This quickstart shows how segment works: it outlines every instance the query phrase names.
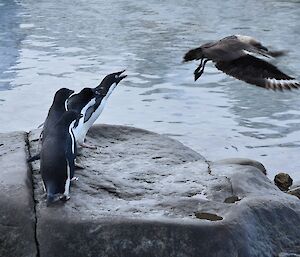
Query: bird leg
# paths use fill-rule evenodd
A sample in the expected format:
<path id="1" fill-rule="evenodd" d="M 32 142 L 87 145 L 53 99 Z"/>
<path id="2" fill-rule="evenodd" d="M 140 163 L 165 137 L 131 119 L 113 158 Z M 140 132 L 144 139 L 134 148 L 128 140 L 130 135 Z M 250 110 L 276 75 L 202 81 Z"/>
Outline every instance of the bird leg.
<path id="1" fill-rule="evenodd" d="M 194 81 L 195 81 L 203 74 L 205 66 L 207 62 L 208 60 L 209 62 L 209 59 L 205 59 L 203 63 L 202 64 L 202 60 L 201 58 L 201 62 L 199 66 L 194 72 Z"/>
<path id="2" fill-rule="evenodd" d="M 194 72 L 194 74 L 199 72 L 199 71 L 202 67 L 203 59 L 202 57 L 199 65 Z"/>
<path id="3" fill-rule="evenodd" d="M 85 169 L 85 166 L 81 164 L 75 159 L 75 169 Z"/>
<path id="4" fill-rule="evenodd" d="M 80 146 L 91 149 L 97 149 L 97 147 L 92 145 L 87 144 L 83 142 L 84 143 L 79 143 Z"/>
<path id="5" fill-rule="evenodd" d="M 63 194 L 59 199 L 63 201 L 68 201 L 70 198 L 69 194 Z"/>
<path id="6" fill-rule="evenodd" d="M 75 176 L 69 181 L 73 182 L 74 181 L 78 181 L 79 179 L 79 177 L 75 177 Z"/>

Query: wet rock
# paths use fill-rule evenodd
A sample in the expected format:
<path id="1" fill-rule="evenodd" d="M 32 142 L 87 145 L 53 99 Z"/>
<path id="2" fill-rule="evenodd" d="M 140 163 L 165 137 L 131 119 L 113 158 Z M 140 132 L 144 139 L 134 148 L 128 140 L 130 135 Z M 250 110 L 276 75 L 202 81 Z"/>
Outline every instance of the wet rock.
<path id="1" fill-rule="evenodd" d="M 64 248 L 64 257 L 73 256 L 115 256 L 187 256 L 220 256 L 224 257 L 241 256 L 245 257 L 266 256 L 276 256 L 281 252 L 286 252 L 294 249 L 296 245 L 300 245 L 300 204 L 298 199 L 282 192 L 267 178 L 262 164 L 248 159 L 232 159 L 209 163 L 198 153 L 167 137 L 139 129 L 120 126 L 101 125 L 92 127 L 87 139 L 89 143 L 97 146 L 97 150 L 83 149 L 79 158 L 85 169 L 76 171 L 79 180 L 71 186 L 71 201 L 48 208 L 46 206 L 41 184 L 38 162 L 34 163 L 35 198 L 37 202 L 37 233 L 41 257 L 58 256 Z M 32 152 L 37 150 L 37 141 L 31 143 Z M 35 139 L 35 132 L 31 132 L 30 139 Z M 236 204 L 229 204 L 223 201 L 232 202 Z"/>
<path id="2" fill-rule="evenodd" d="M 293 181 L 293 179 L 286 173 L 280 173 L 275 176 L 274 181 L 275 185 L 282 191 L 288 191 L 290 186 L 292 185 Z"/>
<path id="3" fill-rule="evenodd" d="M 37 252 L 35 238 L 35 222 L 34 207 L 32 193 L 31 175 L 26 162 L 26 133 L 22 132 L 12 132 L 14 133 L 0 134 L 0 256 L 11 257 L 25 257 L 36 256 Z"/>
<path id="4" fill-rule="evenodd" d="M 98 146 L 96 150 L 82 149 L 78 161 L 86 168 L 76 171 L 76 176 L 80 178 L 71 185 L 71 199 L 65 203 L 61 202 L 51 207 L 46 206 L 39 168 L 39 160 L 32 165 L 35 206 L 30 205 L 30 175 L 22 170 L 26 166 L 24 134 L 15 134 L 9 139 L 18 149 L 20 163 L 15 161 L 15 151 L 6 150 L 1 153 L 2 169 L 10 173 L 2 173 L 1 183 L 7 187 L 0 187 L 1 199 L 0 221 L 10 224 L 18 223 L 14 231 L 16 238 L 12 238 L 11 228 L 1 231 L 5 236 L 0 235 L 1 256 L 37 256 L 43 257 L 62 256 L 66 257 L 89 256 L 113 257 L 118 256 L 130 257 L 147 256 L 205 256 L 244 257 L 277 256 L 282 253 L 299 253 L 300 237 L 300 201 L 295 197 L 279 190 L 263 173 L 260 164 L 249 159 L 212 162 L 208 162 L 198 153 L 167 137 L 139 129 L 121 126 L 102 125 L 93 127 L 87 136 L 88 143 Z M 32 131 L 30 135 L 30 153 L 35 154 L 38 150 L 38 131 Z M 36 213 L 36 237 L 34 237 L 34 213 Z M 0 149 L 7 146 L 4 140 L 0 141 Z M 18 249 L 18 243 L 24 252 L 17 252 L 12 246 Z M 38 246 L 38 255 L 34 247 Z"/>

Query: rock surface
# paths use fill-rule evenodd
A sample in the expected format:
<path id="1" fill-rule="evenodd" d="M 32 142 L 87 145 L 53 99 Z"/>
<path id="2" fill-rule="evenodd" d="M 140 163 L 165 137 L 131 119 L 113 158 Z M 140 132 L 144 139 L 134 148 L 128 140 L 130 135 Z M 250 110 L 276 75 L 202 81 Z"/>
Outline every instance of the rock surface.
<path id="1" fill-rule="evenodd" d="M 26 133 L 22 132 L 12 132 L 14 133 L 0 134 L 0 256 L 11 257 L 36 256 L 37 252 L 35 237 L 35 219 L 31 179 L 31 174 L 29 171 L 26 161 L 27 156 Z"/>
<path id="2" fill-rule="evenodd" d="M 61 202 L 51 207 L 46 206 L 39 169 L 39 160 L 32 164 L 33 178 L 26 163 L 26 133 L 0 134 L 0 205 L 0 256 L 35 256 L 39 257 L 62 256 L 99 256 L 103 257 L 126 256 L 134 257 L 147 256 L 213 257 L 296 256 L 300 253 L 300 202 L 298 198 L 280 191 L 264 174 L 265 170 L 262 164 L 252 160 L 236 158 L 212 162 L 208 162 L 198 153 L 167 137 L 139 129 L 121 126 L 102 125 L 93 127 L 88 134 L 88 143 L 97 145 L 97 150 L 82 149 L 79 160 L 85 169 L 75 171 L 80 180 L 73 183 L 71 189 L 71 199 L 65 203 Z M 29 133 L 30 152 L 34 155 L 37 151 L 39 130 Z M 34 203 L 32 195 L 32 185 L 34 189 Z"/>
<path id="3" fill-rule="evenodd" d="M 300 253 L 300 203 L 298 198 L 282 192 L 263 174 L 263 167 L 260 163 L 246 159 L 229 159 L 212 163 L 208 162 L 198 153 L 169 138 L 144 130 L 120 126 L 101 125 L 92 127 L 88 135 L 88 142 L 97 146 L 97 150 L 82 149 L 79 160 L 86 168 L 75 173 L 80 179 L 72 184 L 70 201 L 47 208 L 43 194 L 38 161 L 33 165 L 37 223 L 37 237 L 39 244 L 40 257 L 57 256 L 76 256 L 131 256 L 177 256 L 186 257 L 199 256 L 246 257 L 277 256 L 281 253 Z M 34 131 L 29 135 L 31 152 L 36 153 L 38 132 Z"/>

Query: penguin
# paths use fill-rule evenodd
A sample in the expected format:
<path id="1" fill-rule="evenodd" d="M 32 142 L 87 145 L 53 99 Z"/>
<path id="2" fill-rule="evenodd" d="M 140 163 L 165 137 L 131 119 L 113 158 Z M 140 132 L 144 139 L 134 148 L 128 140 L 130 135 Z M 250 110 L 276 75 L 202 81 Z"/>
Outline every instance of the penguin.
<path id="1" fill-rule="evenodd" d="M 52 128 L 61 117 L 66 110 L 66 101 L 74 92 L 74 91 L 67 88 L 62 88 L 55 92 L 53 101 L 51 106 L 49 109 L 48 114 L 45 121 L 42 125 L 43 125 L 43 128 L 40 137 L 41 140 L 43 144 L 43 142 L 47 135 L 51 130 Z M 37 154 L 27 159 L 27 162 L 32 162 L 40 159 L 40 153 Z"/>
<path id="2" fill-rule="evenodd" d="M 102 81 L 96 88 L 90 88 L 89 93 L 87 88 L 83 89 L 78 95 L 72 95 L 67 101 L 67 110 L 75 110 L 81 113 L 83 117 L 79 119 L 78 124 L 76 121 L 73 131 L 77 142 L 80 146 L 95 149 L 96 147 L 85 143 L 85 138 L 87 133 L 89 129 L 97 119 L 102 112 L 108 98 L 113 91 L 121 80 L 128 76 L 123 74 L 122 74 L 125 70 L 118 72 L 107 75 Z M 84 89 L 85 90 L 85 94 L 80 95 Z"/>
<path id="3" fill-rule="evenodd" d="M 72 129 L 76 121 L 79 117 L 78 113 L 74 111 L 66 111 L 56 123 L 51 125 L 51 130 L 48 131 L 47 135 L 44 139 L 40 155 L 40 170 L 43 182 L 46 190 L 47 198 L 47 206 L 59 199 L 66 201 L 70 199 L 69 193 L 70 183 L 74 175 L 76 150 L 76 141 Z"/>

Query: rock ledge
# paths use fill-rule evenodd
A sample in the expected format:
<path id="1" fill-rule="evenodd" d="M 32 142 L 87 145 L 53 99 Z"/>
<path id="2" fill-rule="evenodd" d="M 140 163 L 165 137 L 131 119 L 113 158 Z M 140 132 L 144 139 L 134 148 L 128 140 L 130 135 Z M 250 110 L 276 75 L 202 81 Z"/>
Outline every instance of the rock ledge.
<path id="1" fill-rule="evenodd" d="M 282 192 L 264 175 L 265 171 L 261 163 L 246 159 L 228 159 L 216 162 L 208 162 L 200 154 L 169 138 L 144 130 L 124 126 L 98 125 L 92 128 L 88 135 L 88 142 L 98 146 L 97 150 L 82 149 L 79 161 L 87 168 L 76 171 L 79 178 L 72 186 L 70 201 L 46 208 L 39 170 L 39 161 L 32 165 L 35 206 L 36 229 L 32 218 L 38 244 L 39 257 L 59 256 L 126 256 L 134 257 L 141 256 L 214 256 L 231 257 L 278 256 L 284 253 L 300 253 L 300 203 L 297 197 Z M 31 131 L 29 135 L 30 152 L 34 154 L 37 150 L 38 131 Z M 14 256 L 32 256 L 24 254 Z"/>

